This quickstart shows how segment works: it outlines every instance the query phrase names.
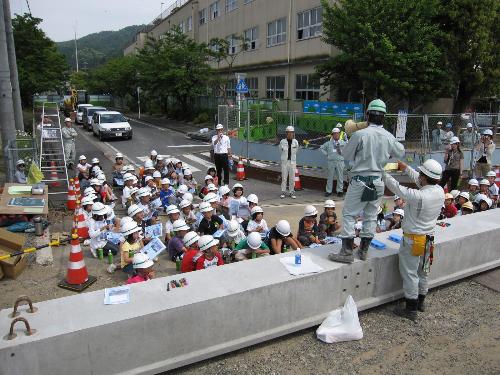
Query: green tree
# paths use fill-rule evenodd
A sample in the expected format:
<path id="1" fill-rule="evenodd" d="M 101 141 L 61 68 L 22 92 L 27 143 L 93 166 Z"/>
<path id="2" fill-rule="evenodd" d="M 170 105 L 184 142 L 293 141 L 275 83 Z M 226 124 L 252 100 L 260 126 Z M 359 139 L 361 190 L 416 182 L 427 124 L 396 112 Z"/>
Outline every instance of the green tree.
<path id="1" fill-rule="evenodd" d="M 48 38 L 45 34 L 38 26 L 43 20 L 39 18 L 33 17 L 29 14 L 25 13 L 24 15 L 16 15 L 12 21 L 18 69 L 21 98 L 24 105 L 30 105 L 32 102 L 32 95 L 36 93 L 59 90 L 62 88 L 67 77 L 68 66 L 63 55 L 59 53 L 53 41 Z"/>
<path id="2" fill-rule="evenodd" d="M 323 26 L 324 40 L 340 51 L 316 69 L 325 83 L 336 89 L 342 100 L 346 96 L 352 99 L 361 96 L 369 98 L 377 96 L 386 99 L 404 100 L 410 109 L 431 100 L 448 86 L 442 53 L 436 44 L 440 31 L 438 26 L 433 21 L 439 9 L 435 0 L 416 0 L 410 1 L 388 0 L 341 0 L 331 5 L 329 1 L 323 0 Z"/>
<path id="3" fill-rule="evenodd" d="M 96 69 L 90 73 L 89 84 L 89 89 L 98 93 L 109 93 L 115 96 L 123 97 L 127 95 L 135 96 L 135 94 L 138 83 L 137 74 L 137 57 L 133 55 L 117 58 L 110 60 L 102 66 Z"/>
<path id="4" fill-rule="evenodd" d="M 89 75 L 86 71 L 81 71 L 75 72 L 77 71 L 70 73 L 69 78 L 70 86 L 79 90 L 88 90 L 89 82 Z"/>
<path id="5" fill-rule="evenodd" d="M 471 103 L 473 97 L 480 95 L 498 95 L 500 91 L 500 2 L 496 0 L 440 0 L 440 10 L 438 18 L 438 22 L 442 31 L 442 47 L 445 52 L 446 62 L 453 84 L 453 94 L 456 94 L 454 112 L 459 113 L 464 111 Z"/>

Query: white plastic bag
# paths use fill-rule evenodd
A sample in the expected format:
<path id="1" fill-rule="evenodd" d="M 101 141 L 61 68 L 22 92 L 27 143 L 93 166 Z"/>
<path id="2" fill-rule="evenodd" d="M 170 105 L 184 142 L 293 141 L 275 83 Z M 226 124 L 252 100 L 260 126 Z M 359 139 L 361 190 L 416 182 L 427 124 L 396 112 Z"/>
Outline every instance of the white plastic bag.
<path id="1" fill-rule="evenodd" d="M 343 307 L 330 312 L 327 317 L 318 328 L 316 332 L 318 340 L 328 343 L 332 343 L 345 341 L 358 340 L 363 339 L 363 332 L 359 321 L 357 307 L 351 295 L 349 295 Z"/>

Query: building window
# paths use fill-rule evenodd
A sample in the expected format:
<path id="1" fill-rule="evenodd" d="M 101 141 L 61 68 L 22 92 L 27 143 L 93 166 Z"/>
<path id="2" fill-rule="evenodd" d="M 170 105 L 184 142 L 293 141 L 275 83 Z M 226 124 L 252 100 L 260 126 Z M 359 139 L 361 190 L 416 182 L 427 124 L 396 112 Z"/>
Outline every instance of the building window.
<path id="1" fill-rule="evenodd" d="M 239 48 L 238 44 L 239 40 L 234 36 L 236 35 L 230 35 L 232 36 L 228 36 L 226 39 L 228 43 L 228 49 L 227 53 L 231 55 L 238 53 Z"/>
<path id="2" fill-rule="evenodd" d="M 247 50 L 256 50 L 258 47 L 258 27 L 254 27 L 244 31 L 244 34 L 245 42 L 247 46 Z"/>
<path id="3" fill-rule="evenodd" d="M 219 15 L 219 0 L 218 0 L 210 4 L 210 19 L 212 20 L 218 17 Z"/>
<path id="4" fill-rule="evenodd" d="M 268 47 L 286 43 L 286 18 L 282 18 L 268 23 L 267 42 Z"/>
<path id="5" fill-rule="evenodd" d="M 193 22 L 192 16 L 189 16 L 187 19 L 186 24 L 187 30 L 188 32 L 192 31 L 193 24 L 192 20 Z"/>
<path id="6" fill-rule="evenodd" d="M 255 0 L 244 0 L 244 4 L 248 4 L 254 1 Z"/>
<path id="7" fill-rule="evenodd" d="M 237 9 L 237 0 L 226 0 L 226 4 L 225 7 L 226 13 L 230 12 L 236 9 Z"/>
<path id="8" fill-rule="evenodd" d="M 266 94 L 267 98 L 274 99 L 272 98 L 279 99 L 283 99 L 285 96 L 285 76 L 274 76 L 270 77 L 266 77 Z"/>
<path id="9" fill-rule="evenodd" d="M 319 100 L 320 92 L 320 78 L 313 74 L 306 75 L 302 75 L 298 74 L 296 77 L 296 96 L 295 94 L 296 99 L 309 100 Z"/>
<path id="10" fill-rule="evenodd" d="M 317 8 L 298 13 L 297 34 L 297 39 L 300 40 L 311 38 L 321 35 L 322 31 L 322 7 Z"/>
<path id="11" fill-rule="evenodd" d="M 259 94 L 258 89 L 258 77 L 252 77 L 250 78 L 246 78 L 246 80 L 245 81 L 249 89 L 249 93 L 246 95 L 253 98 L 258 98 Z"/>
<path id="12" fill-rule="evenodd" d="M 235 78 L 233 79 L 229 79 L 226 88 L 226 93 L 227 97 L 236 97 L 236 87 L 237 83 Z"/>
<path id="13" fill-rule="evenodd" d="M 198 12 L 199 14 L 199 24 L 202 25 L 206 23 L 207 21 L 207 10 L 208 9 L 204 8 Z"/>
<path id="14" fill-rule="evenodd" d="M 185 31 L 185 23 L 186 22 L 182 21 L 179 23 L 179 27 L 182 33 L 185 33 L 186 29 Z"/>

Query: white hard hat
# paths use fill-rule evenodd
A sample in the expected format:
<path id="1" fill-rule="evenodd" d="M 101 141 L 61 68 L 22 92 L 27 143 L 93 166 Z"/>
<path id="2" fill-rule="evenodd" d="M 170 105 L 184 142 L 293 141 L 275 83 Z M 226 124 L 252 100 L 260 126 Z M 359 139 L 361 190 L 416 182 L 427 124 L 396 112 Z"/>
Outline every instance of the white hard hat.
<path id="1" fill-rule="evenodd" d="M 132 218 L 137 214 L 141 212 L 143 212 L 143 210 L 139 205 L 135 204 L 134 204 L 130 206 L 127 211 L 128 216 Z"/>
<path id="2" fill-rule="evenodd" d="M 128 223 L 134 221 L 131 217 L 127 216 L 125 216 L 121 218 L 120 223 L 120 231 L 125 227 L 126 223 Z"/>
<path id="3" fill-rule="evenodd" d="M 225 127 L 221 124 L 217 124 L 215 128 L 217 130 L 223 130 L 224 128 Z"/>
<path id="4" fill-rule="evenodd" d="M 225 185 L 224 185 L 220 187 L 219 192 L 221 196 L 225 195 L 229 193 L 230 193 L 230 188 Z M 246 199 L 249 200 L 249 199 L 252 194 Z"/>
<path id="5" fill-rule="evenodd" d="M 233 192 L 236 188 L 240 188 L 243 189 L 243 188 L 242 184 L 238 183 L 237 183 L 233 185 L 233 190 L 232 188 Z"/>
<path id="6" fill-rule="evenodd" d="M 334 127 L 331 132 L 332 134 L 335 133 L 340 133 L 340 129 L 338 127 Z"/>
<path id="7" fill-rule="evenodd" d="M 184 169 L 183 175 L 186 176 L 190 176 L 192 175 L 192 171 L 188 168 Z"/>
<path id="8" fill-rule="evenodd" d="M 101 186 L 102 184 L 99 180 L 98 178 L 91 178 L 89 182 L 91 186 L 94 185 L 96 185 Z"/>
<path id="9" fill-rule="evenodd" d="M 199 236 L 196 232 L 193 231 L 187 232 L 183 238 L 183 243 L 185 246 L 189 246 L 198 241 L 200 237 Z"/>
<path id="10" fill-rule="evenodd" d="M 86 160 L 86 156 L 84 155 L 80 155 L 79 158 L 80 162 L 82 160 Z"/>
<path id="11" fill-rule="evenodd" d="M 479 181 L 479 185 L 487 185 L 489 186 L 490 184 L 488 180 L 487 179 L 483 179 Z"/>
<path id="12" fill-rule="evenodd" d="M 139 252 L 133 255 L 133 268 L 136 269 L 146 269 L 152 267 L 154 264 L 152 260 L 145 254 L 141 252 Z"/>
<path id="13" fill-rule="evenodd" d="M 335 208 L 336 206 L 335 202 L 332 200 L 326 200 L 324 203 L 324 208 Z"/>
<path id="14" fill-rule="evenodd" d="M 213 246 L 215 246 L 219 244 L 219 240 L 215 239 L 213 236 L 209 235 L 204 235 L 200 237 L 198 241 L 198 245 L 201 251 L 205 251 L 212 247 Z"/>
<path id="15" fill-rule="evenodd" d="M 130 180 L 134 180 L 134 176 L 130 173 L 125 173 L 123 176 L 123 181 L 125 182 Z"/>
<path id="16" fill-rule="evenodd" d="M 427 159 L 422 165 L 418 167 L 421 172 L 428 177 L 429 177 L 435 180 L 439 180 L 441 177 L 442 171 L 442 167 L 440 163 L 433 159 Z"/>
<path id="17" fill-rule="evenodd" d="M 202 213 L 206 212 L 210 212 L 214 210 L 213 209 L 210 203 L 203 201 L 199 206 L 199 211 Z"/>
<path id="18" fill-rule="evenodd" d="M 285 130 L 287 132 L 294 132 L 294 127 L 292 126 L 287 126 Z"/>
<path id="19" fill-rule="evenodd" d="M 335 127 L 340 128 L 343 126 L 342 123 L 338 122 L 340 123 L 337 123 Z"/>
<path id="20" fill-rule="evenodd" d="M 394 195 L 393 201 L 394 200 L 395 201 L 401 198 L 397 195 Z"/>
<path id="21" fill-rule="evenodd" d="M 97 158 L 93 158 L 91 162 L 92 164 L 99 163 L 99 159 Z"/>
<path id="22" fill-rule="evenodd" d="M 261 235 L 257 232 L 252 232 L 248 235 L 247 239 L 247 243 L 250 248 L 254 250 L 259 249 L 262 243 L 262 239 Z"/>
<path id="23" fill-rule="evenodd" d="M 483 135 L 493 136 L 492 130 L 488 129 L 486 129 L 485 131 L 484 129 Z"/>
<path id="24" fill-rule="evenodd" d="M 132 187 L 130 191 L 131 196 L 132 195 L 137 193 L 139 189 L 138 187 Z"/>
<path id="25" fill-rule="evenodd" d="M 87 196 L 93 194 L 91 195 L 95 195 L 96 191 L 91 187 L 90 186 L 86 188 L 85 188 L 84 192 L 84 196 Z"/>
<path id="26" fill-rule="evenodd" d="M 468 192 L 460 192 L 458 196 L 461 197 L 465 198 L 468 202 L 470 200 L 470 196 Z"/>
<path id="27" fill-rule="evenodd" d="M 458 137 L 454 136 L 450 139 L 450 144 L 455 144 L 460 143 L 460 141 Z"/>
<path id="28" fill-rule="evenodd" d="M 108 211 L 108 207 L 104 205 L 104 204 L 100 202 L 95 202 L 92 209 L 92 214 L 95 215 L 106 215 Z"/>
<path id="29" fill-rule="evenodd" d="M 191 206 L 191 201 L 183 199 L 179 204 L 179 207 L 180 209 L 185 208 Z"/>
<path id="30" fill-rule="evenodd" d="M 119 152 L 117 154 L 116 152 L 115 159 L 119 158 L 123 158 L 123 154 Z"/>
<path id="31" fill-rule="evenodd" d="M 237 220 L 232 220 L 228 222 L 227 232 L 230 236 L 234 236 L 237 234 L 240 227 L 240 226 Z"/>
<path id="32" fill-rule="evenodd" d="M 122 225 L 121 226 L 121 234 L 125 237 L 133 233 L 138 232 L 142 230 L 142 228 L 138 226 L 136 222 L 132 220 L 133 221 L 126 221 L 126 223 Z"/>
<path id="33" fill-rule="evenodd" d="M 149 176 L 145 176 L 145 181 L 146 183 L 149 182 L 149 181 L 155 179 L 153 177 L 148 175 Z"/>
<path id="34" fill-rule="evenodd" d="M 486 200 L 488 197 L 484 194 L 481 193 L 476 195 L 475 200 L 476 203 L 480 203 L 482 200 Z"/>
<path id="35" fill-rule="evenodd" d="M 247 197 L 247 201 L 255 204 L 258 204 L 258 198 L 256 194 L 251 194 Z M 219 190 L 222 190 L 222 186 L 221 189 Z"/>
<path id="36" fill-rule="evenodd" d="M 158 154 L 156 150 L 151 150 L 150 155 L 153 156 L 157 156 Z"/>
<path id="37" fill-rule="evenodd" d="M 81 200 L 81 204 L 84 205 L 94 204 L 93 198 L 94 200 L 93 196 L 89 195 L 90 196 L 86 196 Z"/>
<path id="38" fill-rule="evenodd" d="M 144 168 L 147 169 L 154 169 L 153 162 L 151 159 L 146 159 L 144 163 Z"/>
<path id="39" fill-rule="evenodd" d="M 164 178 L 161 180 L 161 184 L 164 185 L 166 184 L 170 185 L 170 180 L 168 178 Z"/>
<path id="40" fill-rule="evenodd" d="M 442 121 L 438 121 L 437 124 L 438 125 L 442 125 L 443 124 Z"/>
<path id="41" fill-rule="evenodd" d="M 203 202 L 213 203 L 218 201 L 218 198 L 216 194 L 214 193 L 209 193 L 203 198 Z"/>
<path id="42" fill-rule="evenodd" d="M 489 171 L 486 175 L 486 177 L 496 177 L 496 175 L 495 171 Z"/>
<path id="43" fill-rule="evenodd" d="M 458 190 L 454 190 L 450 191 L 450 195 L 451 193 L 454 199 L 457 198 L 460 193 L 460 191 Z"/>
<path id="44" fill-rule="evenodd" d="M 135 170 L 135 168 L 131 165 L 126 165 L 121 169 L 125 172 L 134 172 Z"/>
<path id="45" fill-rule="evenodd" d="M 304 216 L 316 216 L 318 213 L 317 209 L 312 205 L 306 205 L 304 211 Z"/>
<path id="46" fill-rule="evenodd" d="M 490 208 L 491 208 L 493 202 L 490 198 L 486 196 L 483 200 L 487 203 L 489 209 Z"/>
<path id="47" fill-rule="evenodd" d="M 166 211 L 167 215 L 173 214 L 174 213 L 180 213 L 179 208 L 178 210 L 177 206 L 173 205 L 169 205 L 168 207 L 167 205 Z"/>
<path id="48" fill-rule="evenodd" d="M 277 222 L 276 227 L 277 232 L 283 236 L 286 236 L 290 235 L 291 230 L 289 222 L 285 220 L 281 220 Z"/>
<path id="49" fill-rule="evenodd" d="M 183 193 L 182 200 L 186 200 L 190 202 L 191 203 L 192 203 L 194 198 L 192 194 L 188 192 L 184 194 Z"/>
<path id="50" fill-rule="evenodd" d="M 64 122 L 67 123 L 65 122 L 70 122 L 71 123 L 72 122 L 71 118 L 65 118 Z"/>
<path id="51" fill-rule="evenodd" d="M 210 180 L 208 179 L 214 180 L 214 177 L 210 175 L 206 175 L 204 179 L 204 181 Z"/>
<path id="52" fill-rule="evenodd" d="M 403 217 L 404 217 L 404 211 L 403 209 L 399 209 L 399 208 L 395 210 L 394 209 L 393 214 L 397 214 Z"/>
<path id="53" fill-rule="evenodd" d="M 161 178 L 161 173 L 159 171 L 155 170 L 153 173 L 153 178 Z"/>
<path id="54" fill-rule="evenodd" d="M 466 127 L 469 128 L 473 128 L 473 124 L 471 123 L 467 123 Z"/>
<path id="55" fill-rule="evenodd" d="M 145 188 L 140 188 L 137 193 L 138 198 L 139 197 L 143 197 L 150 196 L 151 194 L 149 189 Z"/>
<path id="56" fill-rule="evenodd" d="M 253 215 L 257 213 L 264 213 L 263 209 L 259 206 L 254 206 L 251 210 L 251 215 Z"/>
<path id="57" fill-rule="evenodd" d="M 178 187 L 177 192 L 178 194 L 182 194 L 182 195 L 188 192 L 189 188 L 186 185 L 182 184 Z"/>
<path id="58" fill-rule="evenodd" d="M 213 192 L 218 190 L 216 186 L 214 185 L 216 184 L 211 183 L 207 185 L 207 187 L 208 191 Z"/>
<path id="59" fill-rule="evenodd" d="M 102 171 L 100 167 L 99 166 L 94 166 L 96 167 L 93 167 L 92 172 L 95 176 L 96 175 L 100 173 L 102 173 Z"/>
<path id="60" fill-rule="evenodd" d="M 16 162 L 16 166 L 22 165 L 26 165 L 25 164 L 24 160 L 20 159 Z"/>
<path id="61" fill-rule="evenodd" d="M 99 173 L 101 174 L 97 175 L 97 178 L 102 185 L 106 180 L 106 176 L 103 173 Z"/>
<path id="62" fill-rule="evenodd" d="M 158 155 L 157 158 L 158 161 L 161 161 L 165 159 L 163 155 Z"/>
<path id="63" fill-rule="evenodd" d="M 179 220 L 174 221 L 173 226 L 173 231 L 175 232 L 185 230 L 187 231 L 191 229 L 190 228 L 189 225 L 188 227 L 185 221 L 181 219 L 177 219 Z"/>
<path id="64" fill-rule="evenodd" d="M 478 180 L 473 178 L 474 179 L 470 179 L 468 182 L 468 185 L 476 186 L 479 187 L 479 183 Z"/>

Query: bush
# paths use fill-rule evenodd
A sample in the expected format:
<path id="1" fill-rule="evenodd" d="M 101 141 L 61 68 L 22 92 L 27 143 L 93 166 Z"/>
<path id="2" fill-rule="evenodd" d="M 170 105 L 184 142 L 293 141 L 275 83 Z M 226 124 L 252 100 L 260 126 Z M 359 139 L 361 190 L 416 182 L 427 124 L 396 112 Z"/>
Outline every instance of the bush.
<path id="1" fill-rule="evenodd" d="M 196 124 L 204 124 L 209 122 L 210 121 L 210 117 L 208 113 L 204 112 L 203 112 L 199 114 L 195 117 L 193 121 Z"/>

